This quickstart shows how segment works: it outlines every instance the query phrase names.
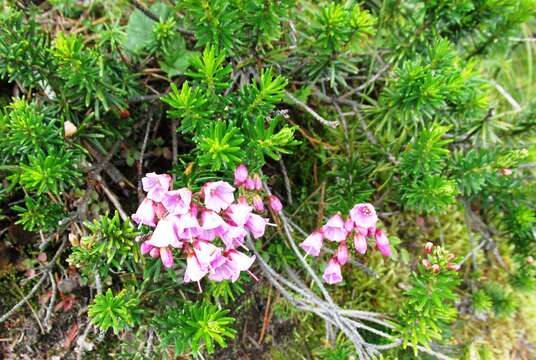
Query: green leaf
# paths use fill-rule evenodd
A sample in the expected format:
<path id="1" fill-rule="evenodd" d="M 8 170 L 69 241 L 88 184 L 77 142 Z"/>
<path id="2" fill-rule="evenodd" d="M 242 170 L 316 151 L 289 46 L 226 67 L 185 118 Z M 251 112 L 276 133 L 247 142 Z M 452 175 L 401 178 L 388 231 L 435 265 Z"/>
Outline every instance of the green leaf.
<path id="1" fill-rule="evenodd" d="M 126 37 L 124 47 L 128 50 L 134 53 L 138 53 L 145 47 L 155 40 L 154 28 L 156 24 L 153 20 L 150 19 L 140 11 L 136 9 L 130 16 L 126 29 Z M 166 4 L 161 2 L 157 2 L 150 7 L 151 11 L 156 14 L 162 19 L 166 17 L 171 12 L 171 8 Z"/>

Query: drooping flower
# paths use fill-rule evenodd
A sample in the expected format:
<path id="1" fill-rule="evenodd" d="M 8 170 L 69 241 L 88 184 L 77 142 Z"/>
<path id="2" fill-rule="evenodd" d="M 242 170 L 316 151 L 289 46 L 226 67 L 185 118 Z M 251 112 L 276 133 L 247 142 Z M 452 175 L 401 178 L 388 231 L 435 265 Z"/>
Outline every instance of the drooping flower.
<path id="1" fill-rule="evenodd" d="M 187 240 L 191 240 L 200 234 L 202 230 L 200 226 L 196 217 L 191 213 L 185 213 L 187 214 L 177 216 L 173 216 L 177 230 L 177 235 L 180 239 Z"/>
<path id="2" fill-rule="evenodd" d="M 348 248 L 346 242 L 347 241 L 341 241 L 339 244 L 336 254 L 337 259 L 339 264 L 341 265 L 345 265 L 347 263 L 348 259 Z"/>
<path id="3" fill-rule="evenodd" d="M 323 236 L 321 232 L 319 231 L 315 231 L 311 234 L 301 243 L 298 245 L 309 255 L 314 256 L 318 256 L 323 243 Z"/>
<path id="4" fill-rule="evenodd" d="M 257 212 L 264 212 L 264 206 L 263 199 L 257 194 L 256 193 L 253 197 L 252 202 L 253 200 L 253 206 Z"/>
<path id="5" fill-rule="evenodd" d="M 363 255 L 366 253 L 367 249 L 367 241 L 365 237 L 360 232 L 356 232 L 354 236 L 354 246 L 357 252 Z"/>
<path id="6" fill-rule="evenodd" d="M 172 246 L 176 248 L 182 248 L 182 243 L 177 235 L 175 226 L 174 221 L 170 218 L 173 216 L 167 216 L 159 221 L 150 239 L 146 241 L 149 245 L 161 248 L 169 246 Z"/>
<path id="7" fill-rule="evenodd" d="M 459 271 L 460 269 L 460 265 L 453 263 L 448 263 L 447 265 L 447 269 L 454 271 Z"/>
<path id="8" fill-rule="evenodd" d="M 249 269 L 255 260 L 256 256 L 249 256 L 243 253 L 236 250 L 229 250 L 227 254 L 228 258 L 236 265 L 237 269 L 241 271 L 245 271 L 249 270 Z"/>
<path id="9" fill-rule="evenodd" d="M 341 267 L 336 258 L 331 258 L 329 261 L 327 266 L 323 274 L 323 280 L 330 284 L 334 284 L 339 282 L 342 281 Z"/>
<path id="10" fill-rule="evenodd" d="M 226 227 L 228 226 L 222 218 L 215 212 L 211 210 L 204 210 L 201 214 L 201 219 L 202 223 L 201 230 L 200 234 L 198 236 L 202 239 L 211 241 L 217 236 L 219 236 L 226 232 Z"/>
<path id="11" fill-rule="evenodd" d="M 252 207 L 245 204 L 237 203 L 233 203 L 225 210 L 225 214 L 233 225 L 241 227 L 244 226 L 252 210 Z"/>
<path id="12" fill-rule="evenodd" d="M 375 237 L 376 241 L 376 245 L 378 249 L 381 253 L 382 255 L 387 257 L 391 256 L 391 251 L 388 239 L 384 231 L 380 229 L 377 229 L 376 232 Z"/>
<path id="13" fill-rule="evenodd" d="M 160 257 L 160 248 L 156 247 L 153 247 L 150 251 L 150 253 L 149 253 L 151 257 L 155 259 Z"/>
<path id="14" fill-rule="evenodd" d="M 268 220 L 256 214 L 251 213 L 249 216 L 245 226 L 252 234 L 255 239 L 259 238 L 263 236 L 265 231 L 265 228 L 268 222 Z"/>
<path id="15" fill-rule="evenodd" d="M 156 203 L 148 198 L 145 198 L 139 206 L 135 214 L 132 215 L 132 219 L 138 224 L 141 224 L 153 227 L 155 227 L 157 222 L 158 222 L 158 218 L 156 212 Z"/>
<path id="16" fill-rule="evenodd" d="M 216 246 L 211 243 L 204 241 L 196 241 L 193 245 L 193 250 L 196 258 L 202 269 L 210 270 L 211 263 L 217 256 L 221 254 L 222 249 Z"/>
<path id="17" fill-rule="evenodd" d="M 166 209 L 170 214 L 177 215 L 181 215 L 185 214 L 190 211 L 190 207 L 192 198 L 192 192 L 186 188 L 182 188 L 177 190 L 169 191 L 163 196 L 162 203 Z"/>
<path id="18" fill-rule="evenodd" d="M 191 282 L 195 282 L 201 280 L 208 272 L 208 267 L 203 268 L 193 253 L 192 253 L 187 256 L 186 263 L 187 261 L 187 266 L 184 275 L 184 282 L 186 283 Z"/>
<path id="19" fill-rule="evenodd" d="M 280 200 L 277 196 L 273 195 L 270 195 L 269 198 L 269 205 L 272 210 L 277 213 L 281 212 L 283 208 L 283 206 Z"/>
<path id="20" fill-rule="evenodd" d="M 364 203 L 362 204 L 358 204 L 353 207 L 350 211 L 350 216 L 356 226 L 358 226 L 369 229 L 367 228 L 375 227 L 378 219 L 376 212 L 372 204 Z"/>
<path id="21" fill-rule="evenodd" d="M 162 247 L 164 248 L 160 248 L 160 256 L 162 263 L 164 267 L 169 268 L 173 267 L 174 261 L 172 252 L 170 248 L 168 247 Z"/>
<path id="22" fill-rule="evenodd" d="M 209 280 L 217 281 L 230 280 L 234 282 L 239 278 L 240 270 L 237 268 L 235 263 L 231 261 L 227 256 L 220 255 L 210 264 L 214 271 L 209 274 Z"/>
<path id="23" fill-rule="evenodd" d="M 243 164 L 239 164 L 235 170 L 234 175 L 234 181 L 235 187 L 244 183 L 248 177 L 248 170 L 246 166 Z"/>
<path id="24" fill-rule="evenodd" d="M 344 220 L 338 212 L 337 214 L 333 215 L 322 228 L 322 232 L 325 238 L 329 240 L 338 242 L 346 239 L 347 235 L 347 231 L 344 227 Z"/>
<path id="25" fill-rule="evenodd" d="M 170 187 L 172 179 L 170 175 L 166 174 L 158 174 L 154 173 L 148 173 L 142 180 L 143 190 L 147 193 L 147 197 L 152 200 L 157 202 L 161 202 L 166 192 L 170 190 Z"/>
<path id="26" fill-rule="evenodd" d="M 226 232 L 220 236 L 222 240 L 226 246 L 226 250 L 233 249 L 238 247 L 242 245 L 247 234 L 247 231 L 243 227 L 235 226 L 228 226 Z"/>
<path id="27" fill-rule="evenodd" d="M 235 189 L 228 183 L 224 181 L 219 181 L 215 182 L 211 182 L 207 183 L 203 186 L 202 192 L 204 196 L 205 208 L 218 212 L 227 208 L 234 201 L 234 197 L 233 193 Z"/>

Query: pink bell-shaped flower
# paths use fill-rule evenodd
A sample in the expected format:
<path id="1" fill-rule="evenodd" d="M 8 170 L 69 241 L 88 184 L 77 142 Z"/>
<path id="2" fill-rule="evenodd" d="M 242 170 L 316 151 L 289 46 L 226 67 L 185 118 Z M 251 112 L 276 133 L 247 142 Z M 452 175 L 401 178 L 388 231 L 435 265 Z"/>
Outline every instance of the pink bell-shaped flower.
<path id="1" fill-rule="evenodd" d="M 186 260 L 187 266 L 184 275 L 184 282 L 186 283 L 191 282 L 195 282 L 201 280 L 208 272 L 208 267 L 203 268 L 193 253 L 188 255 Z"/>
<path id="2" fill-rule="evenodd" d="M 230 280 L 234 282 L 239 278 L 240 270 L 237 268 L 235 263 L 225 256 L 220 255 L 210 264 L 214 271 L 209 274 L 209 280 L 217 281 Z"/>
<path id="3" fill-rule="evenodd" d="M 301 243 L 299 245 L 308 255 L 315 256 L 315 257 L 319 255 L 323 242 L 323 236 L 321 232 L 319 231 L 315 231 L 311 234 Z"/>
<path id="4" fill-rule="evenodd" d="M 367 249 L 367 241 L 365 237 L 360 232 L 356 232 L 354 236 L 354 246 L 356 250 L 359 254 L 363 255 L 366 253 Z"/>
<path id="5" fill-rule="evenodd" d="M 324 271 L 323 276 L 324 281 L 325 281 L 330 284 L 334 284 L 339 282 L 342 281 L 341 267 L 336 258 L 335 257 L 330 259 L 327 266 Z"/>
<path id="6" fill-rule="evenodd" d="M 226 232 L 220 236 L 222 240 L 226 246 L 226 250 L 234 249 L 242 245 L 247 234 L 247 231 L 243 227 L 233 226 L 228 226 Z"/>
<path id="7" fill-rule="evenodd" d="M 177 234 L 180 239 L 188 240 L 192 240 L 200 234 L 202 230 L 200 226 L 196 217 L 191 213 L 187 213 L 183 215 L 174 216 L 176 228 L 177 228 Z"/>
<path id="8" fill-rule="evenodd" d="M 166 209 L 170 214 L 177 215 L 181 215 L 185 214 L 190 211 L 190 207 L 192 198 L 192 192 L 186 188 L 182 188 L 177 190 L 169 191 L 165 194 L 162 200 L 162 203 Z"/>
<path id="9" fill-rule="evenodd" d="M 138 224 L 143 224 L 148 226 L 155 227 L 158 220 L 156 209 L 156 205 L 153 201 L 146 197 L 139 206 L 135 214 L 132 215 L 132 219 Z"/>
<path id="10" fill-rule="evenodd" d="M 339 244 L 336 254 L 337 259 L 339 264 L 341 265 L 345 265 L 347 263 L 349 255 L 348 252 L 348 248 L 346 242 L 347 241 L 341 241 Z"/>
<path id="11" fill-rule="evenodd" d="M 227 254 L 227 257 L 236 265 L 237 269 L 241 271 L 245 271 L 249 270 L 249 269 L 255 260 L 256 257 L 254 255 L 252 256 L 251 257 L 243 253 L 236 250 L 229 250 Z"/>
<path id="12" fill-rule="evenodd" d="M 248 177 L 248 171 L 247 167 L 243 164 L 239 164 L 235 170 L 234 175 L 234 182 L 235 186 L 238 186 L 244 183 Z"/>
<path id="13" fill-rule="evenodd" d="M 227 208 L 234 201 L 234 197 L 233 193 L 235 189 L 229 183 L 222 181 L 215 182 L 211 182 L 207 183 L 203 186 L 202 193 L 204 196 L 205 208 L 218 212 Z"/>
<path id="14" fill-rule="evenodd" d="M 233 225 L 241 227 L 245 225 L 252 210 L 252 207 L 245 204 L 237 203 L 233 203 L 225 210 L 225 214 Z"/>
<path id="15" fill-rule="evenodd" d="M 172 250 L 168 247 L 162 247 L 164 248 L 160 248 L 160 256 L 162 263 L 164 267 L 169 268 L 173 267 L 174 262 L 173 257 Z"/>
<path id="16" fill-rule="evenodd" d="M 173 220 L 170 218 L 173 216 L 167 216 L 159 221 L 151 237 L 147 242 L 149 244 L 153 246 L 161 248 L 169 246 L 172 246 L 176 248 L 181 248 L 182 244 L 177 235 Z"/>
<path id="17" fill-rule="evenodd" d="M 374 207 L 370 204 L 364 203 L 362 204 L 358 204 L 353 207 L 350 211 L 350 216 L 356 226 L 358 226 L 369 229 L 367 228 L 375 227 L 378 219 Z"/>
<path id="18" fill-rule="evenodd" d="M 170 188 L 172 180 L 171 176 L 167 174 L 158 174 L 154 173 L 148 173 L 142 180 L 143 190 L 148 193 L 147 197 L 152 200 L 157 202 L 161 202 L 163 198 L 166 193 Z"/>
<path id="19" fill-rule="evenodd" d="M 255 239 L 259 238 L 263 236 L 265 231 L 265 228 L 268 222 L 268 220 L 256 214 L 251 213 L 253 214 L 250 214 L 246 223 L 245 226 L 252 234 Z"/>
<path id="20" fill-rule="evenodd" d="M 329 240 L 339 242 L 345 240 L 348 234 L 344 226 L 344 221 L 339 213 L 332 216 L 328 221 L 322 228 L 322 232 L 325 238 Z"/>

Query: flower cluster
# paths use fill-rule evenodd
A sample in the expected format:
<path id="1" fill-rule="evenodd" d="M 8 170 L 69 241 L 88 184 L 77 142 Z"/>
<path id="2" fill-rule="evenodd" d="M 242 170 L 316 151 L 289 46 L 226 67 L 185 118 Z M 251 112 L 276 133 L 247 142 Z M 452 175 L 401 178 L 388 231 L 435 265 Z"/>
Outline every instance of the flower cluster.
<path id="1" fill-rule="evenodd" d="M 341 214 L 338 213 L 329 218 L 326 224 L 308 236 L 299 246 L 309 255 L 318 256 L 323 245 L 323 239 L 338 243 L 338 248 L 334 255 L 329 261 L 322 278 L 328 283 L 333 284 L 342 281 L 341 266 L 347 263 L 349 255 L 348 249 L 347 240 L 353 236 L 355 250 L 362 255 L 366 253 L 368 245 L 367 238 L 374 238 L 376 246 L 383 256 L 391 256 L 391 251 L 388 239 L 384 231 L 375 227 L 378 219 L 374 208 L 371 204 L 365 203 L 356 205 L 350 210 L 348 218 L 344 220 Z"/>
<path id="2" fill-rule="evenodd" d="M 439 246 L 434 246 L 434 244 L 430 242 L 427 242 L 424 247 L 424 251 L 427 257 L 421 260 L 421 264 L 425 269 L 433 272 L 434 273 L 439 273 L 442 269 L 446 269 L 452 271 L 460 271 L 460 265 L 456 263 L 456 256 L 449 252 Z"/>
<path id="3" fill-rule="evenodd" d="M 225 181 L 208 182 L 204 184 L 199 192 L 194 193 L 188 188 L 172 190 L 172 180 L 169 175 L 149 173 L 142 180 L 143 189 L 148 194 L 132 217 L 137 224 L 143 224 L 155 229 L 151 234 L 142 237 L 141 254 L 149 254 L 154 258 L 160 258 L 165 267 L 170 268 L 174 265 L 173 250 L 177 249 L 186 259 L 187 266 L 184 276 L 184 282 L 199 282 L 206 274 L 210 280 L 219 281 L 228 279 L 234 282 L 238 279 L 241 271 L 248 271 L 256 257 L 236 250 L 241 247 L 245 249 L 244 240 L 249 232 L 255 239 L 263 236 L 269 220 L 253 212 L 258 206 L 249 206 L 256 201 L 243 195 L 235 201 L 235 188 Z M 235 172 L 235 183 L 239 183 L 242 178 L 241 170 L 248 170 L 243 167 Z"/>

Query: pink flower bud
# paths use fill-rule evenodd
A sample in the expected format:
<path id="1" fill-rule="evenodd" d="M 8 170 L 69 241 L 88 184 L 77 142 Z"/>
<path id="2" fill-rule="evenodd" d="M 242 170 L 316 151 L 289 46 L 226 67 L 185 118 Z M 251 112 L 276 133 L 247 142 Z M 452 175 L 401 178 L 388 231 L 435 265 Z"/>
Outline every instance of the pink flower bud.
<path id="1" fill-rule="evenodd" d="M 248 171 L 247 167 L 243 164 L 239 164 L 241 165 L 238 165 L 236 169 L 235 168 L 234 177 L 235 185 L 240 185 L 244 183 L 248 177 Z"/>
<path id="2" fill-rule="evenodd" d="M 460 265 L 452 263 L 448 263 L 447 265 L 447 269 L 454 271 L 459 271 L 460 269 Z"/>
<path id="3" fill-rule="evenodd" d="M 148 241 L 146 241 L 141 244 L 140 249 L 142 255 L 145 255 L 151 252 L 155 247 L 147 242 Z"/>
<path id="4" fill-rule="evenodd" d="M 253 178 L 254 184 L 254 189 L 258 191 L 262 190 L 262 182 L 259 176 L 257 175 L 256 174 Z"/>
<path id="5" fill-rule="evenodd" d="M 248 190 L 254 190 L 255 188 L 255 183 L 253 179 L 249 177 L 245 180 L 244 185 L 245 189 Z"/>
<path id="6" fill-rule="evenodd" d="M 157 247 L 155 247 L 151 249 L 149 254 L 150 254 L 151 257 L 155 259 L 159 257 L 160 257 L 160 249 Z"/>
<path id="7" fill-rule="evenodd" d="M 433 264 L 431 268 L 434 273 L 438 273 L 440 270 L 440 266 L 437 264 Z"/>
<path id="8" fill-rule="evenodd" d="M 432 266 L 431 265 L 428 259 L 423 259 L 421 262 L 423 266 L 427 269 L 428 269 Z"/>
<path id="9" fill-rule="evenodd" d="M 343 241 L 339 243 L 338 249 L 336 253 L 337 259 L 340 265 L 344 265 L 347 263 L 348 259 L 348 248 L 345 241 Z"/>
<path id="10" fill-rule="evenodd" d="M 281 212 L 283 208 L 283 206 L 280 200 L 277 196 L 273 195 L 270 195 L 269 198 L 269 205 L 272 210 L 277 213 Z"/>
<path id="11" fill-rule="evenodd" d="M 357 252 L 363 255 L 366 253 L 367 249 L 367 241 L 365 237 L 359 232 L 356 232 L 354 236 L 354 246 Z"/>
<path id="12" fill-rule="evenodd" d="M 500 170 L 501 174 L 505 176 L 509 176 L 514 172 L 510 169 L 508 168 L 504 168 Z"/>
<path id="13" fill-rule="evenodd" d="M 354 226 L 354 223 L 352 219 L 350 218 L 348 218 L 344 223 L 344 227 L 347 232 L 349 233 L 353 230 Z"/>
<path id="14" fill-rule="evenodd" d="M 237 199 L 238 204 L 245 205 L 249 205 L 246 197 L 242 195 L 238 198 L 238 201 Z"/>
<path id="15" fill-rule="evenodd" d="M 263 212 L 264 210 L 264 206 L 263 199 L 257 194 L 256 193 L 253 197 L 253 206 L 255 210 L 259 212 Z"/>
<path id="16" fill-rule="evenodd" d="M 165 266 L 163 267 L 169 268 L 173 267 L 174 262 L 173 257 L 172 251 L 167 247 L 163 248 L 160 248 L 160 255 L 162 263 Z"/>
<path id="17" fill-rule="evenodd" d="M 430 254 L 432 253 L 432 251 L 434 244 L 431 242 L 427 242 L 425 245 L 424 250 L 425 248 L 425 253 Z"/>
<path id="18" fill-rule="evenodd" d="M 339 242 L 345 240 L 348 234 L 344 227 L 344 220 L 338 212 L 330 218 L 326 224 L 322 227 L 322 231 L 326 239 L 333 241 Z"/>
<path id="19" fill-rule="evenodd" d="M 376 241 L 376 245 L 378 249 L 381 253 L 382 255 L 387 257 L 391 256 L 391 251 L 388 239 L 383 230 L 377 228 L 375 236 Z"/>

